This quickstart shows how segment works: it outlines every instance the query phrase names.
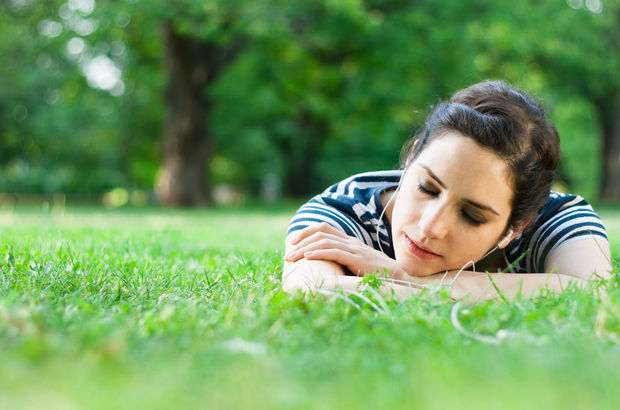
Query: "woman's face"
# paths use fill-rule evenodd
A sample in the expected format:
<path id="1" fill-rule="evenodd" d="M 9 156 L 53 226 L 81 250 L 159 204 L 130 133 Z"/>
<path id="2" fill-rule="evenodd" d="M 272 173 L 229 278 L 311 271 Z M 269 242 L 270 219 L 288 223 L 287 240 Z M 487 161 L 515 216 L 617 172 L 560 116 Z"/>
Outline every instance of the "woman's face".
<path id="1" fill-rule="evenodd" d="M 491 151 L 481 147 L 472 139 L 456 133 L 446 133 L 429 144 L 408 167 L 402 178 L 400 190 L 397 194 L 391 214 L 392 233 L 396 260 L 409 274 L 419 276 L 461 268 L 469 261 L 479 261 L 505 234 L 511 210 L 512 189 L 509 183 L 507 166 L 503 160 Z"/>

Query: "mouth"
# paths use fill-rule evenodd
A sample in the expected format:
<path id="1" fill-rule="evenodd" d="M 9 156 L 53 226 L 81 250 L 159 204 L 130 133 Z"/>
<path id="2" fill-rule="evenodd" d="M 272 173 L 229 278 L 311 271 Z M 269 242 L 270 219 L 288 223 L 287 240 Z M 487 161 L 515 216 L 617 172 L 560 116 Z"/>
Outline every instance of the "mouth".
<path id="1" fill-rule="evenodd" d="M 411 253 L 418 257 L 422 259 L 429 260 L 439 258 L 442 256 L 435 253 L 430 250 L 430 249 L 425 247 L 409 238 L 406 234 L 405 236 L 406 240 L 408 249 Z"/>

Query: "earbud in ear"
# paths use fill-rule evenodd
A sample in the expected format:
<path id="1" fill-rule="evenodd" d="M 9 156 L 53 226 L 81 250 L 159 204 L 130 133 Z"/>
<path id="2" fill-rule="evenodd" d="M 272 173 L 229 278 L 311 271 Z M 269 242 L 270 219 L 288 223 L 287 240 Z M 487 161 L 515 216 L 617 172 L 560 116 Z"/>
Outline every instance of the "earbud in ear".
<path id="1" fill-rule="evenodd" d="M 503 247 L 509 243 L 514 232 L 512 228 L 513 227 L 510 227 L 506 235 L 498 242 L 497 247 L 499 248 Z"/>

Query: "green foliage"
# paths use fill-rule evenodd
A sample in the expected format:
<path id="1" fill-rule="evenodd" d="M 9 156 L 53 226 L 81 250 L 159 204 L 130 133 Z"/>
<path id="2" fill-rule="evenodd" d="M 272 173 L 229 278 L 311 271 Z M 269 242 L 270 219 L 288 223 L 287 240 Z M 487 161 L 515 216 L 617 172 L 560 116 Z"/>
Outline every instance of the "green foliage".
<path id="1" fill-rule="evenodd" d="M 401 144 L 422 122 L 431 105 L 449 96 L 454 90 L 485 78 L 503 78 L 540 96 L 563 135 L 563 173 L 571 189 L 595 199 L 601 164 L 600 123 L 606 100 L 614 99 L 620 87 L 618 48 L 618 1 L 463 2 L 422 0 L 414 3 L 388 0 L 359 1 L 205 0 L 48 1 L 13 0 L 0 4 L 0 90 L 0 190 L 14 192 L 102 192 L 115 186 L 150 189 L 161 161 L 160 140 L 164 123 L 165 46 L 160 25 L 170 21 L 181 34 L 237 52 L 225 71 L 205 93 L 213 103 L 209 126 L 215 140 L 215 154 L 209 168 L 216 183 L 229 183 L 256 194 L 264 175 L 276 173 L 282 180 L 286 194 L 307 195 L 355 172 L 396 167 Z M 84 75 L 86 64 L 103 57 L 121 71 L 116 85 L 98 88 Z"/>
<path id="2" fill-rule="evenodd" d="M 47 193 L 98 193 L 116 186 L 151 187 L 158 159 L 158 137 L 161 128 L 162 104 L 159 94 L 163 75 L 157 66 L 161 49 L 156 32 L 148 36 L 138 31 L 138 26 L 147 31 L 150 23 L 130 14 L 120 3 L 113 11 L 93 1 L 94 10 L 76 7 L 90 2 L 67 3 L 60 1 L 45 2 L 11 1 L 0 5 L 1 36 L 0 52 L 4 62 L 0 67 L 0 87 L 3 91 L 0 101 L 1 126 L 0 190 L 12 192 Z M 103 55 L 123 72 L 122 82 L 107 90 L 98 89 L 88 83 L 84 73 L 88 64 Z M 133 26 L 125 29 L 132 18 L 136 20 Z"/>
<path id="3" fill-rule="evenodd" d="M 56 12 L 61 2 L 47 2 L 43 5 L 26 2 L 10 2 L 0 5 L 1 36 L 5 38 L 0 45 L 3 63 L 0 67 L 0 87 L 3 91 L 0 101 L 2 155 L 0 181 L 3 190 L 27 192 L 72 192 L 99 190 L 125 181 L 119 162 L 120 139 L 118 133 L 104 127 L 108 119 L 115 120 L 114 102 L 110 96 L 103 95 L 88 87 L 83 77 L 75 68 L 75 62 L 66 47 L 73 34 L 59 22 Z"/>
<path id="4" fill-rule="evenodd" d="M 583 289 L 571 287 L 560 294 L 547 293 L 509 303 L 490 301 L 463 308 L 450 300 L 447 293 L 426 291 L 402 304 L 380 297 L 368 285 L 362 296 L 344 295 L 348 300 L 319 296 L 306 300 L 284 294 L 280 289 L 283 237 L 292 209 L 284 211 L 111 211 L 51 208 L 0 210 L 0 224 L 5 238 L 0 247 L 0 380 L 4 389 L 0 401 L 5 408 L 71 407 L 84 408 L 318 408 L 565 408 L 614 408 L 620 356 L 620 290 L 618 278 Z M 620 218 L 617 212 L 608 214 L 607 224 L 615 227 Z"/>
<path id="5" fill-rule="evenodd" d="M 558 127 L 558 131 L 561 136 L 562 160 L 561 166 L 572 188 L 587 199 L 594 201 L 597 197 L 600 186 L 592 181 L 600 181 L 602 148 L 600 139 L 601 131 L 597 123 L 591 120 L 596 116 L 594 108 L 588 102 L 578 98 L 564 100 L 556 104 L 553 113 L 553 119 Z"/>

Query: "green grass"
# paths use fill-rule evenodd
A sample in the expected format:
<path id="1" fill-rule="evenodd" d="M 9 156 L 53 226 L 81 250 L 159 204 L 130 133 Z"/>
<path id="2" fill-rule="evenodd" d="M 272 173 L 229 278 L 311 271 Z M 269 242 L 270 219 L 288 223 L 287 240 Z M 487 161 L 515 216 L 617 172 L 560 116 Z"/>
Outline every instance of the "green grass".
<path id="1" fill-rule="evenodd" d="M 456 305 L 443 293 L 427 293 L 403 303 L 388 302 L 379 312 L 360 298 L 351 298 L 360 308 L 340 299 L 318 297 L 307 302 L 285 294 L 279 288 L 283 238 L 292 209 L 275 211 L 228 211 L 106 210 L 88 209 L 46 210 L 32 209 L 0 209 L 0 408 L 123 409 L 208 408 L 298 409 L 313 408 L 354 409 L 397 408 L 510 408 L 605 409 L 617 404 L 617 381 L 620 376 L 620 280 L 606 282 L 608 298 L 603 300 L 595 290 L 568 289 L 559 295 L 541 295 L 511 303 L 493 301 L 462 309 L 458 317 L 467 334 L 458 330 L 450 317 Z M 603 215 L 610 228 L 615 257 L 620 244 L 620 212 L 608 211 Z"/>

